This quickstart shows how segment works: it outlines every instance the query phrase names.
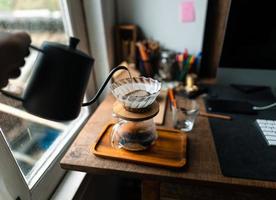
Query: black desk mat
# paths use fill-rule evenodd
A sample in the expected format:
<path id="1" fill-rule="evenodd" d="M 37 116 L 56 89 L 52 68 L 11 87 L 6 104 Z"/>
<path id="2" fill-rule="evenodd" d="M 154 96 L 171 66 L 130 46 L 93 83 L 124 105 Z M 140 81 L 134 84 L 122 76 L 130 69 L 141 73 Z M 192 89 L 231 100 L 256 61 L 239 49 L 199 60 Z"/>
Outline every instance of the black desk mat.
<path id="1" fill-rule="evenodd" d="M 265 111 L 259 111 L 257 115 L 231 114 L 234 119 L 230 121 L 211 118 L 209 120 L 211 127 L 222 174 L 226 176 L 242 178 L 276 181 L 276 146 L 268 146 L 255 122 L 256 119 L 276 119 L 276 109 L 272 109 Z M 246 94 L 231 87 L 219 86 L 214 86 L 209 89 L 210 93 L 209 98 L 219 98 L 235 100 L 246 100 L 254 104 L 261 105 L 265 105 L 273 102 L 275 99 L 270 89 L 259 91 L 255 93 Z"/>

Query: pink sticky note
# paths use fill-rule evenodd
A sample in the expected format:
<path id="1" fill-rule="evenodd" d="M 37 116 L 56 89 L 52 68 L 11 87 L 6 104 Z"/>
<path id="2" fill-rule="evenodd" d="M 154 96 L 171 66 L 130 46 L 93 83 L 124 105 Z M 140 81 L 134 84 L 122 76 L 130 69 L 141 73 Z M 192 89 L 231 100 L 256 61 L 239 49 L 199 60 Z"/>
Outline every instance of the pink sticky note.
<path id="1" fill-rule="evenodd" d="M 185 1 L 180 4 L 180 17 L 182 22 L 191 22 L 195 21 L 195 14 L 194 1 L 190 0 L 192 1 Z"/>

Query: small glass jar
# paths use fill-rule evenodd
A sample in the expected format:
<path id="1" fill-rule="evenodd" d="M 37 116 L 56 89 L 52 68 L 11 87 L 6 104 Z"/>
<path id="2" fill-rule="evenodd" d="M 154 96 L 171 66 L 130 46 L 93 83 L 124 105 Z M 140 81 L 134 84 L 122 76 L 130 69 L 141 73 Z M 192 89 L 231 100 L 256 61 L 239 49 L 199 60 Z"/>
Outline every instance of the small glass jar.
<path id="1" fill-rule="evenodd" d="M 175 53 L 172 51 L 166 50 L 162 50 L 164 51 L 161 51 L 159 67 L 159 73 L 163 81 L 164 80 L 171 80 L 171 68 L 173 64 L 175 57 Z"/>
<path id="2" fill-rule="evenodd" d="M 120 120 L 114 125 L 111 135 L 111 142 L 113 147 L 116 148 L 122 148 L 131 151 L 139 151 L 144 150 L 148 148 L 152 145 L 154 144 L 158 137 L 155 124 L 153 120 L 153 118 L 150 119 L 141 121 L 130 121 L 122 119 L 118 119 Z"/>

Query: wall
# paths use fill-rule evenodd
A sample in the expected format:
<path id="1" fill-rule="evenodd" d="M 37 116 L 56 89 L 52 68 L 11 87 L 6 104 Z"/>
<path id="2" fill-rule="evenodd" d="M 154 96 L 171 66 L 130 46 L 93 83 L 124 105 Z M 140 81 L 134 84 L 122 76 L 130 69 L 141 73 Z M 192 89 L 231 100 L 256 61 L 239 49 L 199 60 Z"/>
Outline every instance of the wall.
<path id="1" fill-rule="evenodd" d="M 92 54 L 95 60 L 94 66 L 92 70 L 94 69 L 97 86 L 99 88 L 105 80 L 113 64 L 113 44 L 112 35 L 114 20 L 115 20 L 114 5 L 113 1 L 97 0 L 84 0 L 84 6 L 86 18 L 88 35 L 89 37 L 89 43 L 91 48 Z M 100 96 L 100 100 L 103 100 L 105 95 L 108 90 L 108 85 L 102 95 Z"/>
<path id="2" fill-rule="evenodd" d="M 117 0 L 117 15 L 119 23 L 132 23 L 136 24 L 141 27 L 142 30 L 148 38 L 154 39 L 160 42 L 161 45 L 169 49 L 181 52 L 186 48 L 192 53 L 196 53 L 202 49 L 203 37 L 204 32 L 205 20 L 207 8 L 207 0 L 194 0 L 195 4 L 196 15 L 196 19 L 194 22 L 182 23 L 179 16 L 180 12 L 179 4 L 185 0 Z"/>

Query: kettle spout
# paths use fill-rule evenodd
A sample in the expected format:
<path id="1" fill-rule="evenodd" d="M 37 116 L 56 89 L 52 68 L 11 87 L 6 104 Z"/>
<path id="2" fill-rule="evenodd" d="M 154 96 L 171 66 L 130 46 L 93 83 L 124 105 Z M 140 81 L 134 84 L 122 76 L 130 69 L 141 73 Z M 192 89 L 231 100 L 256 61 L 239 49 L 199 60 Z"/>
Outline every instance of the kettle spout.
<path id="1" fill-rule="evenodd" d="M 92 99 L 87 102 L 82 104 L 82 106 L 87 106 L 93 104 L 98 98 L 101 94 L 105 88 L 107 84 L 112 77 L 115 72 L 119 70 L 127 70 L 129 72 L 127 67 L 123 66 L 118 66 L 113 69 L 112 70 L 109 74 L 107 78 L 101 86 L 99 90 L 98 90 L 96 94 Z"/>

